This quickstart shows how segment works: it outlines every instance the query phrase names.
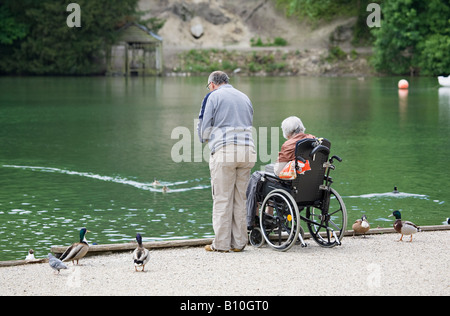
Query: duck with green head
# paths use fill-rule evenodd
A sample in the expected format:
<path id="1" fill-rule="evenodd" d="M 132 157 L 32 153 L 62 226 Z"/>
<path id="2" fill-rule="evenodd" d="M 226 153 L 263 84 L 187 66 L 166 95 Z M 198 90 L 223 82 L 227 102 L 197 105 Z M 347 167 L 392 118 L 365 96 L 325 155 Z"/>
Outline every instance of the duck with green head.
<path id="1" fill-rule="evenodd" d="M 87 228 L 82 228 L 80 231 L 80 241 L 77 243 L 72 244 L 71 246 L 67 248 L 65 252 L 63 253 L 59 259 L 64 262 L 70 261 L 74 264 L 75 264 L 75 260 L 77 261 L 77 265 L 79 264 L 79 260 L 83 258 L 87 253 L 89 249 L 89 245 L 87 241 L 85 236 L 87 232 L 91 232 L 86 229 Z"/>
<path id="2" fill-rule="evenodd" d="M 402 241 L 403 235 L 411 235 L 410 243 L 411 242 L 413 237 L 412 235 L 420 231 L 420 227 L 409 221 L 402 221 L 401 219 L 401 215 L 400 211 L 397 210 L 392 213 L 389 217 L 394 216 L 396 219 L 393 226 L 395 230 L 396 231 L 402 235 L 399 241 Z"/>

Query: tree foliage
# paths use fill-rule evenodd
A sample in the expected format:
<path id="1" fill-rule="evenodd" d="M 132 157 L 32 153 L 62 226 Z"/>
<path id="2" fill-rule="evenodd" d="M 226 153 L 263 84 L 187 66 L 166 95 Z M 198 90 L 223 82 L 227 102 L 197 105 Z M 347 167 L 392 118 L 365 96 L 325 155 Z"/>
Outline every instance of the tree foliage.
<path id="1" fill-rule="evenodd" d="M 381 28 L 372 30 L 376 39 L 374 45 L 375 52 L 374 65 L 377 70 L 395 74 L 420 73 L 426 75 L 436 75 L 445 73 L 450 71 L 450 6 L 448 1 L 434 0 L 423 1 L 419 0 L 386 0 L 382 7 L 383 19 Z"/>
<path id="2" fill-rule="evenodd" d="M 138 21 L 141 17 L 136 8 L 139 0 L 76 0 L 82 11 L 81 16 L 82 28 L 69 28 L 65 20 L 70 13 L 65 10 L 70 1 L 62 0 L 1 0 L 0 5 L 0 74 L 25 74 L 52 75 L 56 74 L 73 75 L 93 74 L 101 72 L 101 61 L 115 39 L 116 30 L 129 21 Z M 373 44 L 374 48 L 373 66 L 379 71 L 391 74 L 408 74 L 412 72 L 427 75 L 449 74 L 450 70 L 450 0 L 274 0 L 280 7 L 285 9 L 288 16 L 297 16 L 315 23 L 341 16 L 357 16 L 354 43 Z M 370 31 L 366 24 L 367 5 L 372 2 L 381 3 L 382 23 L 381 28 L 374 28 Z M 161 27 L 165 21 L 158 20 L 150 22 Z"/>
<path id="3" fill-rule="evenodd" d="M 0 17 L 4 16 L 8 17 L 8 23 L 1 22 L 0 34 L 5 34 L 0 37 L 0 73 L 50 75 L 77 75 L 94 74 L 99 72 L 104 53 L 114 41 L 116 30 L 126 22 L 132 20 L 138 0 L 76 0 L 81 8 L 81 27 L 68 27 L 66 20 L 70 12 L 65 11 L 69 2 L 62 0 L 4 0 L 0 6 Z"/>
<path id="4" fill-rule="evenodd" d="M 354 31 L 354 43 L 374 45 L 374 52 L 373 64 L 378 71 L 385 72 L 389 74 L 416 74 L 431 75 L 448 74 L 450 70 L 450 0 L 444 0 L 312 0 L 276 0 L 278 5 L 285 8 L 287 16 L 297 16 L 302 19 L 306 19 L 315 23 L 321 20 L 327 20 L 341 16 L 357 16 L 358 18 Z M 366 10 L 368 3 L 376 2 L 381 5 L 382 18 L 381 27 L 369 30 L 366 23 L 366 19 L 369 14 Z"/>
<path id="5" fill-rule="evenodd" d="M 15 40 L 24 38 L 28 32 L 28 28 L 25 23 L 17 22 L 8 7 L 4 6 L 0 6 L 0 45 L 8 45 L 12 44 Z"/>
<path id="6" fill-rule="evenodd" d="M 425 21 L 427 21 L 427 25 L 428 31 L 424 35 L 417 45 L 418 57 L 415 62 L 420 69 L 422 74 L 427 75 L 431 75 L 450 74 L 450 1 L 432 0 L 428 1 L 428 9 L 425 13 Z"/>

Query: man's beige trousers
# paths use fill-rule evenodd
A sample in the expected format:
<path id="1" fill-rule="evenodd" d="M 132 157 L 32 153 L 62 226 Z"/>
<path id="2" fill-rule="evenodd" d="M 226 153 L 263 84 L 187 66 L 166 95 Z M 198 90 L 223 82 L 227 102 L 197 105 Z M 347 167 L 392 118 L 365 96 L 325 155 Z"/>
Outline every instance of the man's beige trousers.
<path id="1" fill-rule="evenodd" d="M 246 245 L 248 240 L 246 218 L 246 191 L 251 171 L 256 161 L 256 155 L 255 151 L 252 147 L 240 145 L 228 145 L 221 148 L 210 157 L 210 166 L 213 204 L 213 227 L 215 234 L 215 238 L 212 245 L 214 249 L 225 251 L 232 249 L 243 249 Z"/>

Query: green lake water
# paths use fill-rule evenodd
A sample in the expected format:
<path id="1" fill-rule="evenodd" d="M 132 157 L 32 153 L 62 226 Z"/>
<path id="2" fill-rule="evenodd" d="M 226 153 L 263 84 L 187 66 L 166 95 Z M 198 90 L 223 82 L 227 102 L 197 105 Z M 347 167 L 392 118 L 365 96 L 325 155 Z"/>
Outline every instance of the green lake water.
<path id="1" fill-rule="evenodd" d="M 210 179 L 208 165 L 196 139 L 195 123 L 206 88 L 206 78 L 195 77 L 181 78 L 10 78 L 2 77 L 0 81 L 0 260 L 24 259 L 29 248 L 35 249 L 37 257 L 45 257 L 52 245 L 68 245 L 76 241 L 80 227 L 86 227 L 92 232 L 86 236 L 91 244 L 121 243 L 133 240 L 137 232 L 143 235 L 144 241 L 212 237 Z M 394 209 L 401 209 L 403 218 L 419 225 L 440 225 L 449 215 L 450 194 L 447 165 L 450 155 L 450 88 L 440 88 L 435 78 L 412 78 L 408 95 L 399 94 L 397 87 L 398 78 L 287 78 L 232 78 L 232 84 L 250 96 L 254 106 L 254 122 L 259 160 L 255 171 L 275 157 L 283 141 L 280 125 L 282 120 L 292 114 L 301 117 L 309 133 L 332 141 L 332 153 L 344 159 L 332 174 L 335 188 L 343 197 L 349 214 L 349 225 L 364 213 L 373 227 L 389 227 L 394 222 L 388 216 Z M 151 185 L 155 178 L 170 189 L 165 194 L 160 186 Z M 396 185 L 402 194 L 391 194 Z M 179 151 L 181 143 L 193 144 Z M 175 162 L 182 155 L 186 161 Z"/>

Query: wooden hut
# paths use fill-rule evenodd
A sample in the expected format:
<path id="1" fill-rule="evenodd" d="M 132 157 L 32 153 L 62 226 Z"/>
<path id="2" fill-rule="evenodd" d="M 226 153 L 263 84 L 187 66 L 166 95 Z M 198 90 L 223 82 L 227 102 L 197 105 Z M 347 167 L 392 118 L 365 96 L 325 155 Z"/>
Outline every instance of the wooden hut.
<path id="1" fill-rule="evenodd" d="M 117 44 L 112 47 L 108 63 L 108 69 L 107 73 L 110 75 L 137 76 L 146 76 L 161 75 L 163 70 L 162 38 L 149 30 L 145 26 L 135 23 L 128 23 L 118 31 L 119 33 Z"/>

